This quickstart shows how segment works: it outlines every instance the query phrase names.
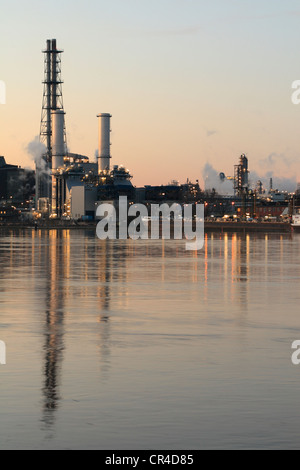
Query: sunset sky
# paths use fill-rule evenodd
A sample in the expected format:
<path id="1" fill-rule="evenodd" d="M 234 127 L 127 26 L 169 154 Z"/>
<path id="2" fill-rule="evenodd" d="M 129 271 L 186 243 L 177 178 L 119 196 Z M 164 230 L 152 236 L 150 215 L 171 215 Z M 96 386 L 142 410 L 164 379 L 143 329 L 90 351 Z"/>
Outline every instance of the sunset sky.
<path id="1" fill-rule="evenodd" d="M 33 168 L 33 163 L 25 148 L 39 133 L 43 87 L 43 50 L 47 39 L 57 38 L 59 48 L 64 50 L 62 68 L 63 90 L 69 151 L 88 155 L 93 161 L 98 139 L 98 125 L 96 115 L 101 112 L 112 113 L 112 163 L 125 165 L 134 176 L 133 184 L 139 186 L 146 184 L 164 184 L 173 179 L 183 182 L 188 178 L 202 182 L 208 170 L 232 175 L 240 153 L 246 153 L 253 179 L 259 176 L 287 178 L 286 184 L 293 184 L 300 179 L 300 107 L 291 103 L 292 83 L 300 78 L 300 0 L 160 0 L 54 0 L 47 2 L 40 0 L 0 0 L 0 80 L 6 81 L 7 105 L 0 105 L 0 153 L 10 163 Z"/>

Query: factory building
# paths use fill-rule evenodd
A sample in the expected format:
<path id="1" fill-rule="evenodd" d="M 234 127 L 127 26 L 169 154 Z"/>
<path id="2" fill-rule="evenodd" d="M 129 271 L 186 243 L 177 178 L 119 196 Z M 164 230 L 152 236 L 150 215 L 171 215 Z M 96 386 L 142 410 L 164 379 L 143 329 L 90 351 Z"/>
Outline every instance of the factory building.
<path id="1" fill-rule="evenodd" d="M 45 57 L 45 64 L 44 71 L 45 75 L 41 125 L 40 132 L 40 141 L 44 143 L 47 149 L 36 169 L 36 188 L 37 207 L 41 212 L 48 213 L 51 218 L 80 218 L 84 217 L 95 218 L 96 205 L 97 201 L 116 199 L 121 195 L 127 195 L 131 200 L 134 196 L 134 189 L 131 183 L 131 175 L 124 167 L 116 165 L 111 170 L 111 144 L 110 140 L 111 128 L 111 113 L 102 113 L 97 116 L 99 121 L 99 140 L 98 163 L 90 163 L 88 157 L 70 153 L 67 151 L 65 116 L 62 95 L 61 64 L 61 55 L 63 51 L 57 49 L 56 39 L 47 40 L 47 45 L 44 51 Z"/>
<path id="2" fill-rule="evenodd" d="M 224 173 L 220 173 L 220 181 L 233 180 L 234 198 L 227 198 L 217 195 L 213 189 L 212 194 L 206 194 L 201 191 L 198 180 L 194 183 L 188 180 L 185 184 L 180 185 L 177 181 L 163 186 L 146 186 L 142 188 L 135 188 L 132 184 L 132 175 L 125 167 L 111 164 L 111 123 L 112 115 L 108 113 L 101 113 L 97 115 L 99 128 L 98 137 L 98 163 L 90 163 L 88 157 L 68 152 L 66 138 L 65 113 L 62 96 L 61 59 L 62 51 L 57 49 L 56 39 L 48 40 L 45 52 L 45 69 L 44 90 L 40 136 L 40 140 L 45 143 L 46 151 L 37 167 L 36 177 L 37 205 L 41 212 L 48 215 L 52 218 L 84 219 L 91 220 L 95 219 L 98 205 L 104 202 L 111 202 L 116 205 L 120 196 L 127 196 L 129 203 L 136 202 L 148 205 L 158 203 L 204 203 L 206 208 L 206 214 L 211 215 L 216 214 L 222 216 L 239 212 L 242 217 L 249 213 L 264 213 L 263 203 L 257 196 L 263 193 L 262 183 L 258 182 L 257 191 L 253 193 L 249 187 L 249 178 L 248 159 L 244 154 L 240 156 L 239 163 L 234 166 L 234 177 L 226 177 Z M 285 196 L 278 194 L 270 189 L 271 199 L 278 207 L 280 202 L 284 207 Z"/>
<path id="3" fill-rule="evenodd" d="M 63 105 L 61 83 L 61 55 L 62 51 L 57 49 L 56 40 L 48 40 L 45 55 L 45 69 L 44 92 L 40 140 L 44 142 L 47 148 L 47 152 L 43 157 L 43 165 L 47 169 L 50 165 L 51 181 L 46 173 L 46 183 L 41 171 L 37 167 L 37 188 L 38 208 L 46 214 L 49 208 L 50 218 L 94 219 L 96 214 L 97 206 L 101 203 L 109 201 L 117 201 L 120 196 L 127 196 L 129 202 L 143 202 L 143 203 L 176 201 L 181 202 L 199 201 L 202 194 L 198 182 L 194 185 L 189 181 L 184 185 L 172 183 L 166 186 L 154 187 L 148 186 L 137 189 L 133 187 L 131 174 L 125 167 L 118 165 L 111 165 L 111 121 L 112 115 L 108 113 L 101 113 L 97 115 L 99 125 L 98 140 L 98 163 L 89 163 L 89 158 L 76 154 L 72 154 L 67 151 L 66 138 L 65 112 Z M 41 189 L 41 180 L 45 189 Z"/>
<path id="4" fill-rule="evenodd" d="M 244 196 L 248 194 L 249 188 L 249 178 L 248 159 L 245 154 L 241 154 L 238 164 L 234 166 L 234 176 L 226 176 L 224 172 L 221 172 L 219 175 L 220 181 L 223 182 L 227 180 L 233 181 L 233 185 L 234 191 L 235 196 Z"/>
<path id="5" fill-rule="evenodd" d="M 248 160 L 245 154 L 241 154 L 240 160 L 239 164 L 234 167 L 235 172 L 234 183 L 234 187 L 235 195 L 240 196 L 247 194 L 249 189 L 249 179 Z"/>
<path id="6" fill-rule="evenodd" d="M 4 201 L 8 201 L 14 204 L 20 205 L 24 204 L 28 201 L 33 198 L 34 194 L 34 189 L 35 183 L 34 172 L 31 170 L 22 169 L 21 167 L 14 165 L 7 164 L 5 158 L 2 156 L 0 156 L 0 200 Z"/>
<path id="7" fill-rule="evenodd" d="M 71 190 L 70 195 L 69 204 L 67 208 L 67 212 L 70 218 L 74 219 L 91 220 L 95 219 L 96 204 L 97 196 L 97 188 L 93 186 L 83 185 L 81 186 L 73 186 Z"/>
<path id="8" fill-rule="evenodd" d="M 63 131 L 64 127 L 64 112 L 60 111 L 55 111 L 52 115 L 53 122 L 52 149 L 52 217 L 59 218 L 65 217 L 75 219 L 80 219 L 92 220 L 96 217 L 97 201 L 109 201 L 118 199 L 121 196 L 126 195 L 130 200 L 134 199 L 135 191 L 131 181 L 131 176 L 128 170 L 121 166 L 116 165 L 111 169 L 110 164 L 111 158 L 111 154 L 110 150 L 111 146 L 110 138 L 111 130 L 110 125 L 111 115 L 107 113 L 100 114 L 97 116 L 99 120 L 99 136 L 98 163 L 89 163 L 89 158 L 75 154 L 65 154 L 64 149 Z"/>
<path id="9" fill-rule="evenodd" d="M 114 165 L 112 170 L 111 167 L 111 143 L 110 139 L 111 131 L 111 115 L 107 113 L 102 113 L 97 116 L 99 121 L 99 137 L 98 160 L 98 173 L 90 172 L 86 174 L 82 180 L 84 184 L 88 188 L 95 188 L 94 217 L 96 212 L 97 206 L 101 203 L 114 201 L 118 200 L 120 196 L 127 196 L 129 201 L 134 201 L 135 197 L 135 189 L 131 182 L 132 177 L 127 169 L 122 166 Z M 85 191 L 85 199 L 86 203 L 85 210 L 85 216 L 91 217 L 91 195 L 89 191 Z M 73 203 L 71 207 L 75 207 Z"/>

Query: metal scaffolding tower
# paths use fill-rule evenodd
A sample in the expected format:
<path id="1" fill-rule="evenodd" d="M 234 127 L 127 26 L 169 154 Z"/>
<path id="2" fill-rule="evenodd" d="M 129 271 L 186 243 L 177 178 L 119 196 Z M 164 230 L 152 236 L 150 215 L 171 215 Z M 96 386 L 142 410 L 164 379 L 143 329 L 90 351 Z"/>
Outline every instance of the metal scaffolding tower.
<path id="1" fill-rule="evenodd" d="M 46 152 L 37 164 L 36 171 L 36 197 L 37 203 L 40 198 L 48 198 L 50 202 L 52 195 L 51 183 L 52 159 L 52 111 L 64 109 L 63 103 L 62 86 L 63 82 L 61 78 L 61 55 L 63 51 L 57 49 L 56 39 L 48 40 L 46 48 L 43 52 L 45 56 L 44 61 L 44 86 L 42 108 L 40 130 L 40 142 L 45 144 L 46 148 Z M 67 149 L 66 135 L 66 131 L 64 126 L 64 142 Z"/>

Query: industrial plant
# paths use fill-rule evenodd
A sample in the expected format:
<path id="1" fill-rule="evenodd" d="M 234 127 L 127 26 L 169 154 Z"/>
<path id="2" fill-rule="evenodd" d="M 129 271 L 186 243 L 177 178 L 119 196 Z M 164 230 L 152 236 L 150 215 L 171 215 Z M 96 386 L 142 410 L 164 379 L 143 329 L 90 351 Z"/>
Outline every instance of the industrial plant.
<path id="1" fill-rule="evenodd" d="M 133 186 L 131 173 L 125 167 L 111 164 L 111 127 L 112 115 L 107 112 L 98 113 L 99 131 L 98 162 L 94 163 L 86 156 L 68 152 L 66 126 L 62 84 L 62 50 L 57 47 L 57 41 L 48 39 L 44 53 L 44 67 L 43 94 L 39 141 L 43 145 L 44 151 L 36 160 L 36 171 L 23 170 L 19 167 L 7 164 L 4 157 L 0 157 L 0 222 L 19 219 L 26 220 L 33 219 L 40 222 L 45 221 L 53 224 L 60 221 L 79 221 L 87 223 L 95 220 L 98 205 L 105 201 L 116 203 L 120 196 L 127 196 L 129 203 L 142 203 L 146 205 L 156 203 L 205 204 L 205 216 L 211 220 L 226 218 L 247 220 L 257 218 L 266 219 L 270 218 L 291 217 L 295 208 L 300 205 L 300 191 L 290 194 L 273 190 L 273 182 L 270 178 L 270 187 L 266 190 L 260 180 L 252 190 L 249 183 L 249 164 L 247 156 L 242 154 L 233 169 L 233 176 L 226 176 L 223 172 L 219 174 L 219 182 L 232 181 L 233 194 L 225 196 L 221 194 L 213 187 L 204 190 L 200 188 L 198 180 L 194 183 L 188 179 L 184 184 L 174 181 L 167 185 L 159 186 L 146 186 L 139 188 Z"/>
<path id="2" fill-rule="evenodd" d="M 116 165 L 111 168 L 111 120 L 112 116 L 108 113 L 102 113 L 97 116 L 99 123 L 99 137 L 98 164 L 89 162 L 88 157 L 68 152 L 66 137 L 65 112 L 63 102 L 61 71 L 61 56 L 63 51 L 58 49 L 56 40 L 47 40 L 47 46 L 44 51 L 44 89 L 40 130 L 40 142 L 45 144 L 46 151 L 36 165 L 36 209 L 42 215 L 48 215 L 53 219 L 79 219 L 94 220 L 98 200 L 115 200 L 119 194 L 127 194 L 132 200 L 134 193 L 129 171 Z"/>

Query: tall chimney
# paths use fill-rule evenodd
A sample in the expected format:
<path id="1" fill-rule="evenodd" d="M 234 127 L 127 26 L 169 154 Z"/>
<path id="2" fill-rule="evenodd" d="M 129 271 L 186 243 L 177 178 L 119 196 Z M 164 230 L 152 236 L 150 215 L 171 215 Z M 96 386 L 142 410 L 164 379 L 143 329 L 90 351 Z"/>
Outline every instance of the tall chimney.
<path id="1" fill-rule="evenodd" d="M 52 118 L 52 213 L 59 217 L 62 215 L 63 211 L 64 197 L 65 197 L 64 190 L 62 182 L 55 173 L 58 169 L 64 165 L 64 159 L 66 152 L 65 144 L 64 139 L 64 118 L 65 114 L 63 110 L 56 110 L 51 112 Z"/>
<path id="2" fill-rule="evenodd" d="M 99 173 L 103 171 L 110 171 L 110 161 L 111 157 L 110 150 L 111 143 L 110 142 L 110 134 L 111 130 L 110 127 L 110 123 L 111 115 L 107 113 L 102 113 L 97 116 L 99 120 L 99 148 L 98 165 L 98 169 Z"/>
<path id="3" fill-rule="evenodd" d="M 56 110 L 51 112 L 52 116 L 52 170 L 56 170 L 64 164 L 64 159 L 66 151 L 65 147 L 64 138 L 64 120 L 65 112 L 62 110 Z"/>

